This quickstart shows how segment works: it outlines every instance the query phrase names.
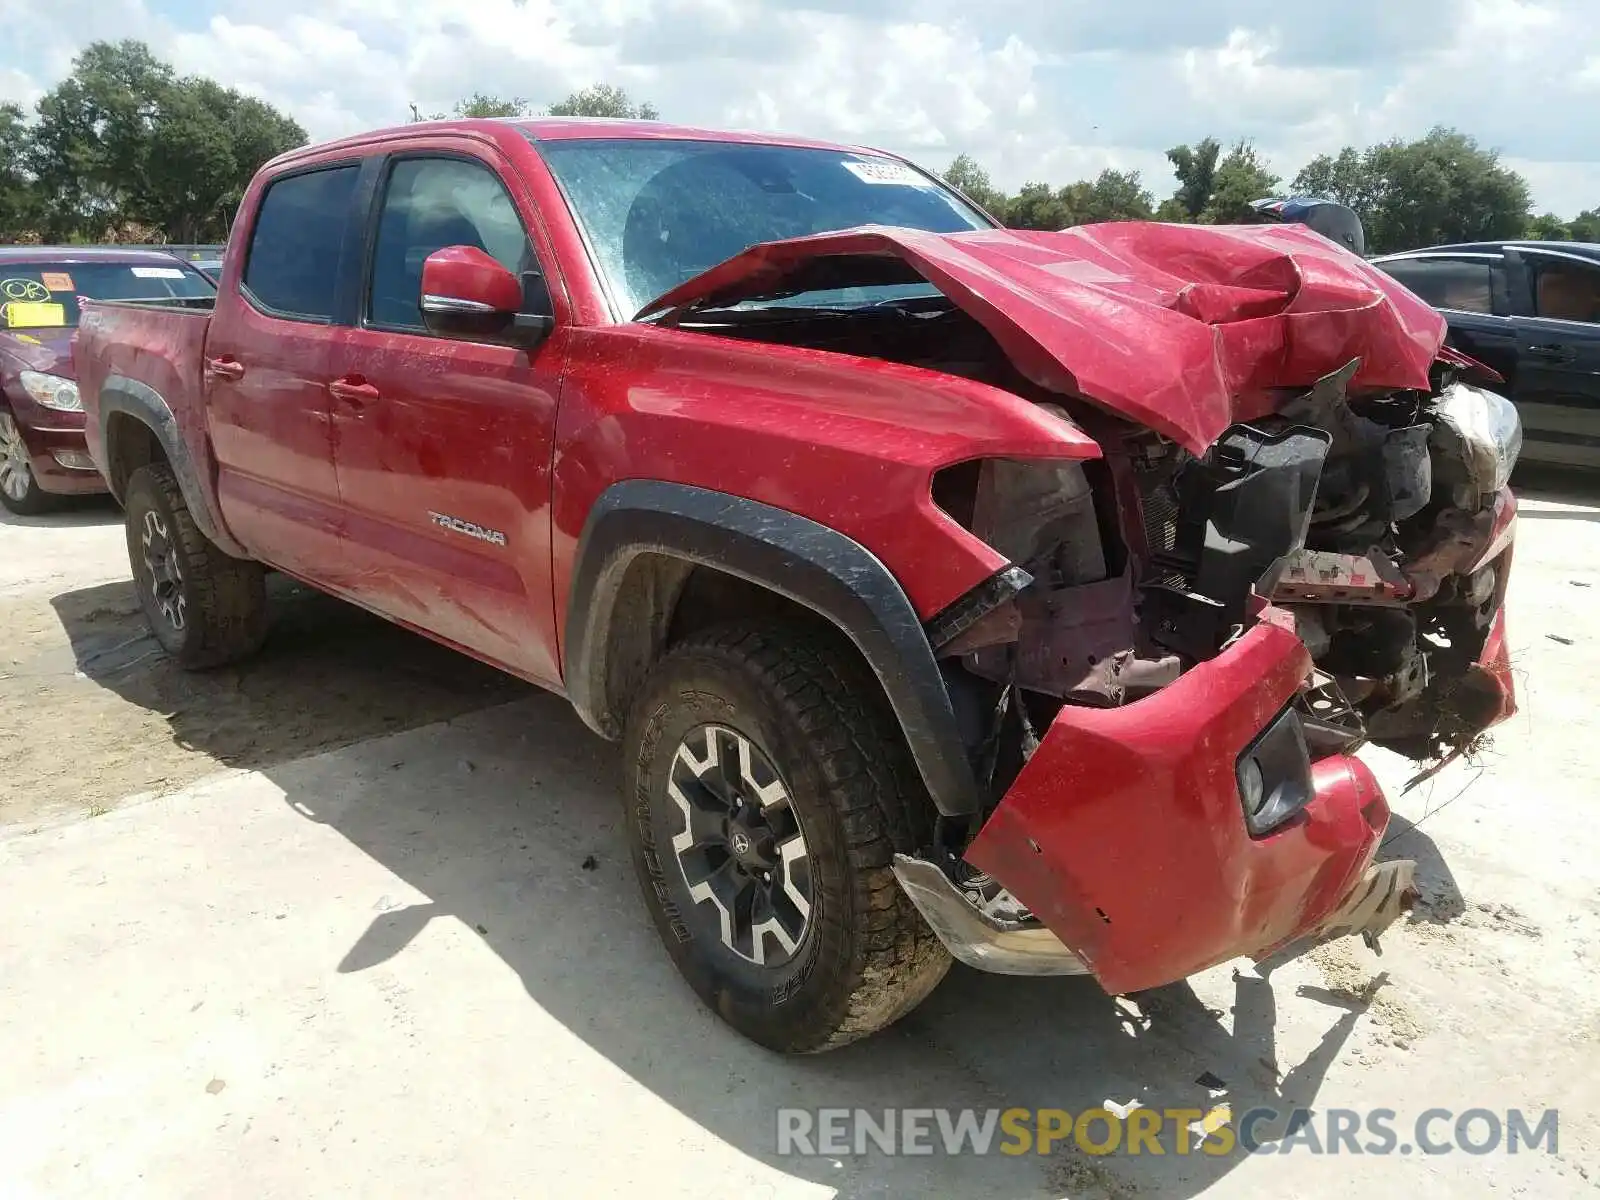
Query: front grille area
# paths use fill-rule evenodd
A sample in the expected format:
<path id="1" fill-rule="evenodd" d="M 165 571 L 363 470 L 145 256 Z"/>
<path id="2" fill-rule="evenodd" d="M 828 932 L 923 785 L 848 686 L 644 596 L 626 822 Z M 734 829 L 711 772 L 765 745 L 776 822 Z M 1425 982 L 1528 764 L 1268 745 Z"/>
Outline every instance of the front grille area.
<path id="1" fill-rule="evenodd" d="M 1136 466 L 1135 474 L 1139 488 L 1142 519 L 1150 558 L 1150 582 L 1169 585 L 1188 590 L 1195 566 L 1177 554 L 1179 504 L 1175 483 L 1178 466 L 1175 455 L 1160 461 Z"/>

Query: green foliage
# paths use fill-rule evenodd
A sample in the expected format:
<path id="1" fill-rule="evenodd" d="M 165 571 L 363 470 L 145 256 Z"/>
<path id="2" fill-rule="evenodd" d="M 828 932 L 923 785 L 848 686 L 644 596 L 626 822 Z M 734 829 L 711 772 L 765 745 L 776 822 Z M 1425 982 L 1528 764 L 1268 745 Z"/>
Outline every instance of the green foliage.
<path id="1" fill-rule="evenodd" d="M 1448 242 L 1524 238 L 1600 242 L 1600 208 L 1589 209 L 1567 223 L 1553 214 L 1532 215 L 1527 182 L 1467 134 L 1439 127 L 1415 141 L 1392 140 L 1363 149 L 1349 147 L 1306 163 L 1287 188 L 1250 141 L 1241 141 L 1225 152 L 1215 137 L 1173 147 L 1167 153 L 1177 185 L 1174 193 L 1157 205 L 1136 174 L 1109 170 L 1096 177 L 1057 188 L 1043 181 L 1028 182 L 1017 195 L 1007 198 L 970 154 L 957 157 L 944 177 L 1013 228 L 1053 230 L 1096 221 L 1152 218 L 1164 222 L 1222 224 L 1250 220 L 1252 201 L 1285 193 L 1329 199 L 1350 206 L 1362 219 L 1369 253 L 1377 254 Z"/>
<path id="2" fill-rule="evenodd" d="M 1553 213 L 1546 213 L 1530 219 L 1524 235 L 1530 239 L 1556 241 L 1573 240 L 1570 226 Z"/>
<path id="3" fill-rule="evenodd" d="M 34 229 L 38 218 L 38 199 L 24 166 L 30 141 L 23 110 L 15 104 L 0 104 L 0 241 L 14 241 Z"/>
<path id="4" fill-rule="evenodd" d="M 1568 226 L 1571 239 L 1575 241 L 1600 244 L 1600 208 L 1582 211 Z"/>
<path id="5" fill-rule="evenodd" d="M 1218 159 L 1222 148 L 1216 140 L 1208 137 L 1193 147 L 1183 144 L 1168 150 L 1167 155 L 1180 185 L 1172 198 L 1175 203 L 1175 210 L 1182 212 L 1188 221 L 1199 221 L 1209 202 L 1214 191 Z"/>
<path id="6" fill-rule="evenodd" d="M 26 209 L 31 228 L 46 240 L 100 239 L 128 223 L 150 226 L 176 242 L 222 240 L 247 182 L 264 161 L 306 141 L 305 130 L 270 106 L 201 77 L 178 77 L 140 41 L 94 42 L 74 61 L 72 73 L 37 102 L 37 121 L 17 131 L 0 119 L 0 136 L 10 139 L 8 162 L 23 163 L 29 201 Z"/>
<path id="7" fill-rule="evenodd" d="M 1473 137 L 1442 127 L 1415 141 L 1391 140 L 1361 151 L 1347 146 L 1335 159 L 1325 155 L 1308 164 L 1294 180 L 1294 191 L 1334 199 L 1354 209 L 1363 221 L 1369 253 L 1383 253 L 1442 243 L 1523 236 L 1530 226 L 1528 184 L 1519 174 L 1501 164 L 1497 152 L 1480 147 Z"/>
<path id="8" fill-rule="evenodd" d="M 1199 221 L 1208 224 L 1234 224 L 1246 222 L 1252 215 L 1251 202 L 1273 194 L 1280 181 L 1250 143 L 1240 142 L 1216 166 L 1212 179 L 1212 191 L 1199 216 Z"/>
<path id="9" fill-rule="evenodd" d="M 521 97 L 503 98 L 476 92 L 470 97 L 456 103 L 453 114 L 458 117 L 512 118 L 532 116 L 535 110 L 529 101 Z"/>
<path id="10" fill-rule="evenodd" d="M 643 120 L 659 120 L 661 115 L 650 102 L 633 103 L 621 87 L 607 84 L 597 84 L 572 93 L 565 99 L 549 107 L 548 114 L 554 116 L 610 117 Z"/>
<path id="11" fill-rule="evenodd" d="M 998 219 L 1005 220 L 1007 198 L 1004 193 L 993 187 L 990 177 L 969 154 L 960 154 L 942 174 L 945 181 Z"/>

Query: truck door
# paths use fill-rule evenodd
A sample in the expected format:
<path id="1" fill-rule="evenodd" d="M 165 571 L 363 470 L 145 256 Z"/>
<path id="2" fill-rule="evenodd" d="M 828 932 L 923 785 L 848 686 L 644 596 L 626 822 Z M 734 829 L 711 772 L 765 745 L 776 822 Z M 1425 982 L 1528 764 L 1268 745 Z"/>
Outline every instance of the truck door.
<path id="1" fill-rule="evenodd" d="M 1524 460 L 1592 467 L 1600 466 L 1600 264 L 1560 251 L 1524 246 L 1508 252 L 1525 267 L 1526 287 L 1519 290 L 1520 315 L 1515 318 L 1518 344 L 1518 367 L 1513 394 L 1524 424 Z"/>
<path id="2" fill-rule="evenodd" d="M 267 183 L 250 229 L 238 235 L 247 239 L 247 255 L 237 286 L 224 286 L 208 330 L 204 366 L 209 430 L 218 466 L 218 498 L 227 525 L 247 547 L 273 565 L 320 582 L 329 563 L 338 562 L 343 550 L 339 496 L 334 466 L 330 398 L 325 387 L 327 358 L 340 310 L 344 258 L 356 246 L 347 239 L 361 165 L 347 161 L 279 176 Z"/>
<path id="3" fill-rule="evenodd" d="M 543 268 L 529 235 L 531 204 L 510 167 L 474 142 L 460 152 L 443 142 L 440 149 L 392 155 L 383 160 L 371 228 L 365 298 L 355 327 L 342 330 L 324 376 L 333 401 L 337 474 L 346 517 L 348 548 L 339 588 L 375 610 L 433 633 L 536 680 L 559 681 L 550 572 L 551 554 L 550 465 L 562 352 L 560 331 L 533 349 L 439 336 L 426 330 L 419 307 L 423 260 L 445 246 L 462 245 L 484 249 L 514 273 Z"/>

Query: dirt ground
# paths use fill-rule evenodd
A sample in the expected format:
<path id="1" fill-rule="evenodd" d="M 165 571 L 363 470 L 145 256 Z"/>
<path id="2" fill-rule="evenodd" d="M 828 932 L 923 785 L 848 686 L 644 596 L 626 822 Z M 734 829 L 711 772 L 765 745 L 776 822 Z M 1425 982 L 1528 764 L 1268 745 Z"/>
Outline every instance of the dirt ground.
<path id="1" fill-rule="evenodd" d="M 0 528 L 0 671 L 0 745 L 7 746 L 7 769 L 0 785 L 0 825 L 29 825 L 79 813 L 96 814 L 131 797 L 173 790 L 224 767 L 258 769 L 381 735 L 428 724 L 530 694 L 530 686 L 279 576 L 270 581 L 275 623 L 264 651 L 244 665 L 198 675 L 182 671 L 166 658 L 143 620 L 127 569 L 119 511 L 100 502 L 63 517 Z M 61 537 L 76 549 L 40 571 L 30 552 L 45 539 Z M 81 584 L 85 567 L 106 579 Z"/>
<path id="2" fill-rule="evenodd" d="M 163 659 L 136 614 L 117 512 L 101 505 L 38 521 L 0 521 L 0 1194 L 23 1196 L 589 1195 L 1251 1197 L 1583 1196 L 1600 1190 L 1600 950 L 1600 484 L 1527 479 L 1511 598 L 1511 637 L 1523 708 L 1481 754 L 1402 795 L 1410 764 L 1373 752 L 1398 814 L 1382 854 L 1417 859 L 1424 904 L 1373 953 L 1351 939 L 1254 970 L 1242 962 L 1139 997 L 1108 998 L 1089 980 L 1010 980 L 957 969 L 919 1012 L 873 1041 L 813 1060 L 780 1060 L 741 1041 L 701 1009 L 670 969 L 638 904 L 616 817 L 614 756 L 557 700 L 319 595 L 277 582 L 274 633 L 258 661 L 204 676 L 182 675 Z M 1025 1158 L 785 1157 L 774 1146 L 778 1106 L 1086 1106 L 1140 1104 L 1395 1109 L 1400 1128 L 1425 1109 L 1560 1110 L 1559 1153 L 1096 1158 L 1067 1147 Z"/>

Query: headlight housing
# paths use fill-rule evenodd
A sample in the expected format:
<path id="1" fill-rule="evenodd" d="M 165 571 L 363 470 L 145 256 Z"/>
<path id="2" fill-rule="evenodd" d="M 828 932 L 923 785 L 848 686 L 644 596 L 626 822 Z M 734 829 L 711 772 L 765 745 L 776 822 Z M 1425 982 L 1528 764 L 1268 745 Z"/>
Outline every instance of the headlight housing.
<path id="1" fill-rule="evenodd" d="M 1443 441 L 1442 449 L 1448 459 L 1457 460 L 1442 472 L 1446 478 L 1465 476 L 1464 482 L 1480 496 L 1495 494 L 1507 483 L 1519 457 L 1523 439 L 1520 417 L 1511 401 L 1495 392 L 1458 382 L 1446 389 L 1436 406 L 1435 438 Z M 1436 477 L 1442 473 L 1436 464 Z"/>
<path id="2" fill-rule="evenodd" d="M 20 382 L 31 398 L 42 406 L 59 411 L 82 412 L 80 392 L 76 383 L 61 376 L 33 371 L 22 371 L 19 376 Z"/>

